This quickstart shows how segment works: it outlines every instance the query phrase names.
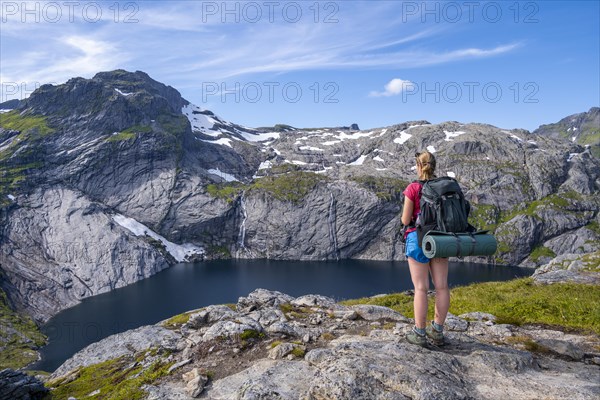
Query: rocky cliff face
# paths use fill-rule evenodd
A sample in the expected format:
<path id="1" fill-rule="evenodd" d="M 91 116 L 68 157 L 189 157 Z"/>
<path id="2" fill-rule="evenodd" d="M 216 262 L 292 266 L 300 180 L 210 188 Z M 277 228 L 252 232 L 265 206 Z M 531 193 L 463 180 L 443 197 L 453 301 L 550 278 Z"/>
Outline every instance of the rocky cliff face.
<path id="1" fill-rule="evenodd" d="M 517 130 L 509 131 L 483 124 L 410 122 L 361 132 L 356 125 L 346 128 L 300 129 L 287 126 L 253 129 L 231 123 L 186 101 L 176 90 L 151 79 L 146 73 L 118 71 L 97 74 L 93 79 L 75 78 L 60 86 L 44 85 L 10 111 L 0 112 L 0 266 L 6 278 L 1 283 L 14 304 L 43 320 L 85 297 L 131 283 L 167 267 L 169 263 L 201 257 L 222 257 L 331 260 L 345 258 L 404 260 L 398 239 L 403 188 L 415 178 L 414 153 L 427 148 L 438 156 L 438 173 L 457 177 L 473 205 L 472 222 L 478 227 L 494 230 L 500 242 L 498 255 L 485 261 L 536 266 L 559 254 L 596 252 L 600 247 L 599 215 L 600 162 L 587 147 L 573 141 Z"/>

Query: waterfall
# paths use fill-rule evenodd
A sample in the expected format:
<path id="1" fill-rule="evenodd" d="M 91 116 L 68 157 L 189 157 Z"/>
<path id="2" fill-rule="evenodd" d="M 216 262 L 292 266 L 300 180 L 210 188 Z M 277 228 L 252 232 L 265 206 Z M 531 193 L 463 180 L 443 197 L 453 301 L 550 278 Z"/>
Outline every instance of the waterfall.
<path id="1" fill-rule="evenodd" d="M 333 245 L 335 257 L 339 262 L 339 253 L 337 240 L 335 223 L 336 221 L 336 202 L 334 198 L 333 193 L 330 193 L 331 199 L 328 218 L 329 232 L 330 243 Z"/>
<path id="2" fill-rule="evenodd" d="M 240 204 L 242 215 L 242 222 L 241 222 L 239 231 L 238 236 L 238 244 L 240 248 L 241 249 L 246 250 L 245 244 L 246 224 L 247 215 L 245 203 L 244 198 L 245 192 L 242 192 L 242 194 L 240 197 Z"/>

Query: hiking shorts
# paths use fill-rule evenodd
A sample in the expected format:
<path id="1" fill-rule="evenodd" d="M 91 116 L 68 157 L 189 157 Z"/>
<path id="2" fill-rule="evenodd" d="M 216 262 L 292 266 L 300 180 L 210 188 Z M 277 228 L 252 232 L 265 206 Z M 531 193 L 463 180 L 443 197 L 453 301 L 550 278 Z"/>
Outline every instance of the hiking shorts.
<path id="1" fill-rule="evenodd" d="M 425 256 L 421 248 L 419 247 L 418 242 L 417 232 L 413 231 L 408 234 L 406 238 L 406 242 L 405 244 L 406 248 L 405 253 L 406 257 L 410 257 L 418 262 L 423 263 L 429 263 L 430 259 Z"/>

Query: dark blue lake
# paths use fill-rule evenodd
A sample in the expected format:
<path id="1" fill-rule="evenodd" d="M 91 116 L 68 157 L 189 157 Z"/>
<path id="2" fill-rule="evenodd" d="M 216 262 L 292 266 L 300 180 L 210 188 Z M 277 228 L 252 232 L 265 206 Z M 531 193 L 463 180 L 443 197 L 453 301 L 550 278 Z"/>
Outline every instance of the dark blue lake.
<path id="1" fill-rule="evenodd" d="M 41 330 L 49 336 L 49 344 L 41 350 L 42 360 L 31 369 L 53 371 L 75 353 L 87 345 L 110 335 L 144 325 L 151 324 L 189 310 L 213 304 L 236 303 L 239 296 L 245 296 L 256 288 L 262 288 L 280 291 L 296 297 L 305 294 L 321 294 L 340 300 L 403 291 L 412 288 L 407 263 L 351 260 L 336 262 L 275 261 L 269 260 L 220 260 L 193 264 L 180 264 L 139 282 L 117 290 L 85 299 L 81 304 L 63 311 L 50 320 Z M 500 281 L 531 275 L 533 270 L 514 267 L 467 263 L 450 263 L 449 286 L 460 286 L 475 282 Z"/>

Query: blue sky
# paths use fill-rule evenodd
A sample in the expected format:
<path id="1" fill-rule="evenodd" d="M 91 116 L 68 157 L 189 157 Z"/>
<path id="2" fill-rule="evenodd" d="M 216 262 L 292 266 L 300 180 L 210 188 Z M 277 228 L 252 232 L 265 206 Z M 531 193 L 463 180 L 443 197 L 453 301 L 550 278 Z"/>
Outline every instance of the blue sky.
<path id="1" fill-rule="evenodd" d="M 481 122 L 503 127 L 532 129 L 600 104 L 600 1 L 477 2 L 367 1 L 239 1 L 128 1 L 104 2 L 81 2 L 71 6 L 63 2 L 1 2 L 0 45 L 1 100 L 24 97 L 40 83 L 61 83 L 74 76 L 92 77 L 97 72 L 120 68 L 145 71 L 155 79 L 177 88 L 190 102 L 213 111 L 226 120 L 253 127 L 285 123 L 300 127 L 336 126 L 357 123 L 363 129 L 385 126 L 410 120 Z"/>

